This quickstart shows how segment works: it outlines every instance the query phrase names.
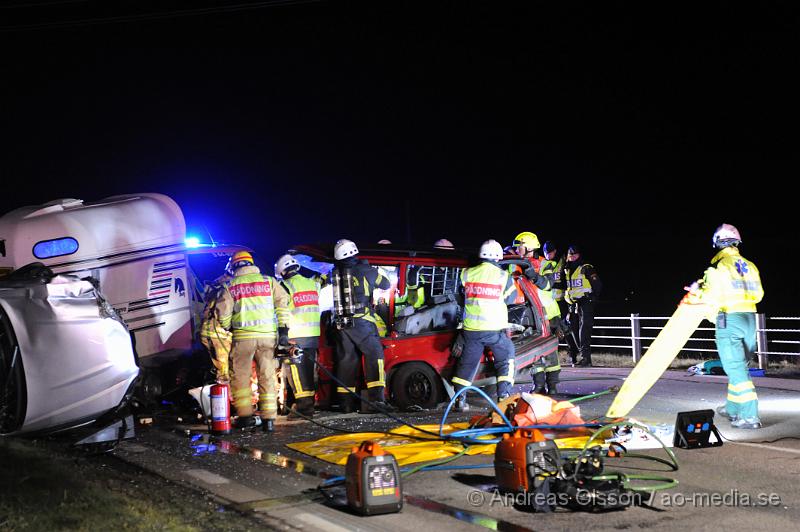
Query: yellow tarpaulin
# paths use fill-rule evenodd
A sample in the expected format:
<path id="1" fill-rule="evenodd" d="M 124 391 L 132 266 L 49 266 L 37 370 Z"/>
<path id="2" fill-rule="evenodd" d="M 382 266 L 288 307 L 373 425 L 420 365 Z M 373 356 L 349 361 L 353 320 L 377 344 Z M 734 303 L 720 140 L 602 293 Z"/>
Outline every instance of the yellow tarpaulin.
<path id="1" fill-rule="evenodd" d="M 348 454 L 363 441 L 368 440 L 376 441 L 388 452 L 392 453 L 400 465 L 443 459 L 459 453 L 464 449 L 459 442 L 444 442 L 439 440 L 423 441 L 402 435 L 425 437 L 428 435 L 406 426 L 401 426 L 390 430 L 398 435 L 379 433 L 365 433 L 336 435 L 314 441 L 286 444 L 289 448 L 334 464 L 346 465 Z M 560 448 L 582 448 L 589 436 L 579 436 L 562 438 L 554 440 Z M 484 445 L 470 445 L 466 454 L 472 455 L 483 454 L 493 455 L 495 451 L 495 443 Z M 468 428 L 467 422 L 444 425 L 444 432 L 448 433 Z M 420 425 L 422 429 L 438 433 L 440 425 Z"/>
<path id="2" fill-rule="evenodd" d="M 681 303 L 670 319 L 625 381 L 608 410 L 606 416 L 610 418 L 616 418 L 625 417 L 634 407 L 665 371 L 671 362 L 680 351 L 708 313 L 709 307 L 703 304 L 689 304 Z"/>

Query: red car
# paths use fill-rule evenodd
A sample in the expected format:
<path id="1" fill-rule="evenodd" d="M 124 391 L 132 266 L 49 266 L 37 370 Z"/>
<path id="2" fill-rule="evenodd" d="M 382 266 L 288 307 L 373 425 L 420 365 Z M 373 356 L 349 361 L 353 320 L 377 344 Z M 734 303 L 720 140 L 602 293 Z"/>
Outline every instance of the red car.
<path id="1" fill-rule="evenodd" d="M 430 248 L 407 248 L 391 245 L 377 245 L 373 247 L 361 247 L 359 257 L 368 261 L 371 266 L 381 269 L 393 284 L 389 290 L 376 290 L 373 297 L 375 311 L 385 323 L 381 340 L 384 347 L 384 365 L 387 375 L 387 390 L 393 403 L 403 409 L 416 405 L 425 408 L 431 408 L 448 399 L 446 391 L 456 361 L 451 355 L 451 347 L 461 319 L 462 310 L 456 298 L 461 269 L 477 263 L 477 257 L 458 250 Z M 516 349 L 516 370 L 518 376 L 527 375 L 526 369 L 537 359 L 557 350 L 558 340 L 551 333 L 535 288 L 525 277 L 514 273 L 519 293 L 516 304 L 509 306 L 509 321 L 512 325 L 512 339 Z M 325 287 L 321 295 L 322 323 L 319 358 L 321 364 L 333 372 L 334 349 L 330 311 L 332 304 L 331 287 Z M 322 273 L 328 273 L 333 267 L 332 246 L 298 246 L 292 252 L 302 265 Z M 411 267 L 417 269 L 424 296 L 424 305 L 403 305 L 397 302 L 406 292 L 406 280 Z M 496 384 L 492 364 L 486 353 L 474 382 L 477 387 Z M 317 400 L 322 407 L 330 403 L 332 384 L 329 377 L 320 371 Z"/>

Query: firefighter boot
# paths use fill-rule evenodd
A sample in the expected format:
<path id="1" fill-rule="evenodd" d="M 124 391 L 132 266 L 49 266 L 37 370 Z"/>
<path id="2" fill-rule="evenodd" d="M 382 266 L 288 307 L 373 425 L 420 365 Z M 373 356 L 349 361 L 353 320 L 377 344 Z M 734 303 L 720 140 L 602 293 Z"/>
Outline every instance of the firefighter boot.
<path id="1" fill-rule="evenodd" d="M 530 393 L 537 394 L 544 394 L 545 392 L 546 377 L 544 372 L 538 372 L 533 374 L 534 386 Z"/>
<path id="2" fill-rule="evenodd" d="M 263 432 L 267 433 L 271 433 L 274 432 L 274 421 L 276 420 L 270 419 L 263 419 L 262 428 Z"/>
<path id="3" fill-rule="evenodd" d="M 301 398 L 296 401 L 293 407 L 288 414 L 287 419 L 296 419 L 313 417 L 314 413 L 314 397 L 309 397 L 307 398 Z"/>
<path id="4" fill-rule="evenodd" d="M 547 394 L 551 396 L 557 394 L 557 385 L 559 381 L 560 374 L 560 370 L 555 371 L 546 372 Z"/>
<path id="5" fill-rule="evenodd" d="M 256 427 L 260 425 L 262 421 L 258 417 L 250 415 L 251 416 L 242 416 L 238 417 L 235 423 L 235 428 L 244 430 L 248 430 Z"/>

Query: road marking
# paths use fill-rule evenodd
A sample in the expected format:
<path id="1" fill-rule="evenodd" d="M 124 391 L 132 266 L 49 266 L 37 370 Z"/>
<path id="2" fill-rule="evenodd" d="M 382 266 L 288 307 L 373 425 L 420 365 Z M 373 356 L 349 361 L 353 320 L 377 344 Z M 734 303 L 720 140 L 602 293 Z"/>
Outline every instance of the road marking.
<path id="1" fill-rule="evenodd" d="M 800 454 L 800 450 L 796 449 L 792 449 L 775 446 L 771 445 L 767 445 L 756 443 L 741 442 L 737 442 L 731 441 L 730 443 L 737 445 L 741 445 L 755 447 L 763 448 L 767 449 L 781 451 L 796 454 Z"/>
<path id="2" fill-rule="evenodd" d="M 322 518 L 309 513 L 304 512 L 302 513 L 295 514 L 294 518 L 307 524 L 325 531 L 340 532 L 349 532 L 349 529 L 336 525 L 328 520 Z"/>
<path id="3" fill-rule="evenodd" d="M 189 469 L 184 472 L 190 476 L 208 484 L 213 485 L 227 484 L 231 482 L 230 480 L 226 478 L 203 469 Z"/>

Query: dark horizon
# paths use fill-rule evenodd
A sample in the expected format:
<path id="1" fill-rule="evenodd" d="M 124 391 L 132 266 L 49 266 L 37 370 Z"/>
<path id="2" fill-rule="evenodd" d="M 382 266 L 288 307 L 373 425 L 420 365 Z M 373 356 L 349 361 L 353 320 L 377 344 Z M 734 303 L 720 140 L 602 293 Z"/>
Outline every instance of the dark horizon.
<path id="1" fill-rule="evenodd" d="M 605 282 L 604 308 L 621 308 L 627 296 L 642 314 L 671 312 L 687 284 L 701 276 L 713 254 L 710 235 L 723 222 L 735 224 L 743 234 L 742 253 L 760 267 L 767 295 L 759 310 L 771 315 L 795 313 L 800 281 L 783 267 L 796 237 L 789 184 L 796 171 L 797 128 L 795 7 L 788 2 L 736 8 L 721 2 L 689 9 L 531 4 L 413 3 L 311 2 L 244 11 L 55 26 L 53 21 L 109 18 L 114 9 L 92 1 L 5 10 L 0 35 L 10 53 L 2 60 L 5 143 L 0 213 L 66 196 L 92 201 L 120 193 L 162 192 L 182 205 L 190 234 L 250 245 L 269 263 L 292 244 L 350 238 L 363 245 L 385 238 L 427 244 L 443 236 L 468 249 L 491 237 L 507 245 L 519 231 L 530 230 L 564 248 L 578 242 Z M 142 13 L 187 8 L 187 1 L 120 3 L 120 14 Z"/>

